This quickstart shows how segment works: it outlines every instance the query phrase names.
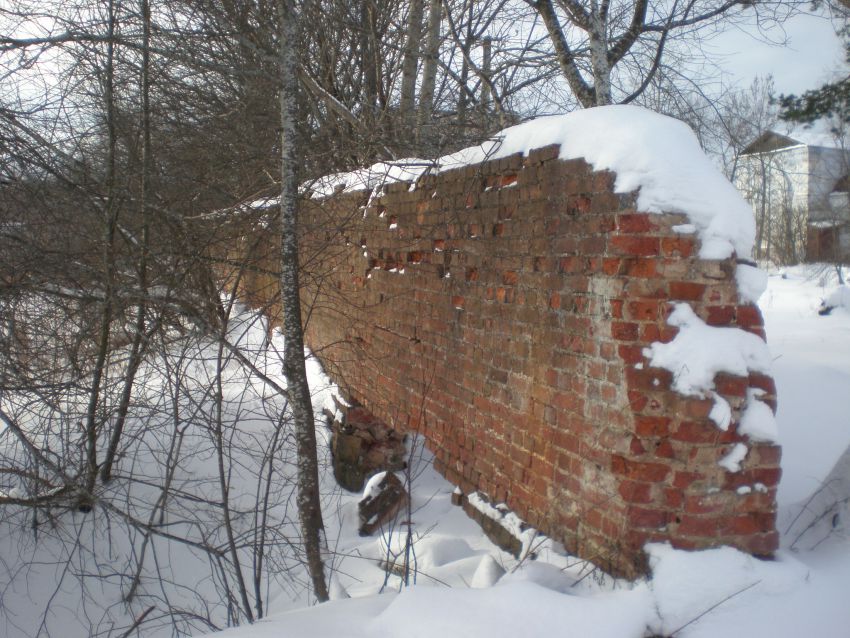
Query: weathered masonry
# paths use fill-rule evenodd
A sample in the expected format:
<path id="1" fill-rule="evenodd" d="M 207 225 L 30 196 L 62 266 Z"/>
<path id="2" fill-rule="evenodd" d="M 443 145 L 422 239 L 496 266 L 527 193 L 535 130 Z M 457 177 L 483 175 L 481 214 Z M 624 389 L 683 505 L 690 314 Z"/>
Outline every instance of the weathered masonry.
<path id="1" fill-rule="evenodd" d="M 466 493 L 479 490 L 495 502 L 504 502 L 532 525 L 565 544 L 569 550 L 618 574 L 635 575 L 647 569 L 642 548 L 649 541 L 668 541 L 679 548 L 703 548 L 726 544 L 763 556 L 776 550 L 775 497 L 780 474 L 778 446 L 746 440 L 735 429 L 749 388 L 759 388 L 763 400 L 775 408 L 773 380 L 762 374 L 716 376 L 715 391 L 732 406 L 733 425 L 724 432 L 709 418 L 711 399 L 683 396 L 671 389 L 672 373 L 651 367 L 642 350 L 654 342 L 671 340 L 677 331 L 666 322 L 673 301 L 686 301 L 708 325 L 738 327 L 764 337 L 758 307 L 739 302 L 734 259 L 700 260 L 697 235 L 682 233 L 683 215 L 642 213 L 636 210 L 637 194 L 615 194 L 613 173 L 593 171 L 583 160 L 558 160 L 558 147 L 547 148 L 421 178 L 414 184 L 392 183 L 374 192 L 343 193 L 310 203 L 304 213 L 305 300 L 308 341 L 345 393 L 391 427 L 423 433 L 442 473 Z M 274 233 L 257 228 L 234 250 L 252 264 L 239 283 L 243 298 L 274 313 Z M 750 448 L 738 472 L 717 464 L 740 441 Z"/>

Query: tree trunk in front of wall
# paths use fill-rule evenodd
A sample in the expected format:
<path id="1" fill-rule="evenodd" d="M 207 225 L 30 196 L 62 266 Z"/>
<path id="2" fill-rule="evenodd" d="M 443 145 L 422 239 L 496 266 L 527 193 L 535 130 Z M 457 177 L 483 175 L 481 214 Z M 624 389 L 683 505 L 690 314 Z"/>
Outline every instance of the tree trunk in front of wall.
<path id="1" fill-rule="evenodd" d="M 322 556 L 324 532 L 319 493 L 318 467 L 314 417 L 304 358 L 304 344 L 299 295 L 298 218 L 298 187 L 297 168 L 300 157 L 296 136 L 297 102 L 297 62 L 294 48 L 297 41 L 296 14 L 292 0 L 280 0 L 280 116 L 281 122 L 280 285 L 285 347 L 283 366 L 288 388 L 288 397 L 294 421 L 298 457 L 297 464 L 298 488 L 297 505 L 307 565 L 316 598 L 321 602 L 329 600 Z"/>

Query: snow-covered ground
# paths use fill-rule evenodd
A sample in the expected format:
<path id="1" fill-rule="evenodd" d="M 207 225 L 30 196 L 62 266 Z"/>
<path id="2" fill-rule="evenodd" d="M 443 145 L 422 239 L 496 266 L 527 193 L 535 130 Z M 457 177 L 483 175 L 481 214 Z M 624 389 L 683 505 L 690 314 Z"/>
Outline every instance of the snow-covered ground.
<path id="1" fill-rule="evenodd" d="M 827 267 L 810 266 L 771 273 L 768 289 L 759 301 L 764 315 L 769 346 L 773 356 L 773 370 L 778 392 L 778 417 L 781 427 L 783 480 L 780 484 L 779 497 L 780 505 L 787 506 L 810 495 L 818 486 L 850 443 L 850 322 L 848 318 L 850 304 L 823 316 L 817 314 L 822 302 L 838 289 L 835 271 Z"/>
<path id="2" fill-rule="evenodd" d="M 800 267 L 770 273 L 768 289 L 761 299 L 778 384 L 780 441 L 784 448 L 784 474 L 780 495 L 782 532 L 796 516 L 797 524 L 783 538 L 783 549 L 772 563 L 754 559 L 729 548 L 688 554 L 662 545 L 650 546 L 653 578 L 632 584 L 608 578 L 560 552 L 547 540 L 528 541 L 537 558 L 518 561 L 491 546 L 472 523 L 449 503 L 451 488 L 425 466 L 413 484 L 416 565 L 419 571 L 416 586 L 404 588 L 396 576 L 388 577 L 369 559 L 382 555 L 382 547 L 397 545 L 400 530 L 380 538 L 359 539 L 350 534 L 354 524 L 347 514 L 340 517 L 339 572 L 336 578 L 338 599 L 342 584 L 352 598 L 291 612 L 275 614 L 254 626 L 226 631 L 227 638 L 347 636 L 353 638 L 460 636 L 570 636 L 616 638 L 651 636 L 749 638 L 812 635 L 827 638 L 846 638 L 850 633 L 850 532 L 846 507 L 828 521 L 828 531 L 813 525 L 801 538 L 816 532 L 815 543 L 800 542 L 798 535 L 819 512 L 799 511 L 823 482 L 850 443 L 850 308 L 837 308 L 825 317 L 817 314 L 822 302 L 837 287 L 833 271 L 817 267 Z M 350 499 L 341 511 L 355 507 Z"/>
<path id="3" fill-rule="evenodd" d="M 520 561 L 496 548 L 450 499 L 454 488 L 434 472 L 428 455 L 415 441 L 410 444 L 412 499 L 409 587 L 391 568 L 402 565 L 408 530 L 402 522 L 369 538 L 358 536 L 357 495 L 340 491 L 327 468 L 322 478 L 332 597 L 330 603 L 311 607 L 305 574 L 299 561 L 293 507 L 292 445 L 276 422 L 284 408 L 279 393 L 248 370 L 251 365 L 280 384 L 280 337 L 267 344 L 265 323 L 244 309 L 233 318 L 229 337 L 251 364 L 219 351 L 214 340 L 196 336 L 173 342 L 143 369 L 139 406 L 158 406 L 162 413 L 135 413 L 128 435 L 129 443 L 109 492 L 93 514 L 44 509 L 35 528 L 28 513 L 6 505 L 0 528 L 0 636 L 137 636 L 201 635 L 230 623 L 240 606 L 226 530 L 222 524 L 222 475 L 226 484 L 235 549 L 253 602 L 258 591 L 264 604 L 262 621 L 225 631 L 226 638 L 434 637 L 438 636 L 632 638 L 655 636 L 749 638 L 811 635 L 826 638 L 850 637 L 850 522 L 846 501 L 850 490 L 850 354 L 850 308 L 839 306 L 823 317 L 817 313 L 823 299 L 840 300 L 833 271 L 813 266 L 771 273 L 762 302 L 779 394 L 779 439 L 784 448 L 784 475 L 780 492 L 780 524 L 784 546 L 774 562 L 761 561 L 728 548 L 688 554 L 660 544 L 649 547 L 653 577 L 636 583 L 614 580 L 564 552 L 557 544 L 526 531 L 523 538 L 526 554 Z M 317 409 L 333 407 L 332 388 L 313 360 L 309 361 Z M 257 563 L 257 513 L 267 513 L 264 564 Z M 210 400 L 221 359 L 221 418 Z M 317 429 L 324 466 L 328 460 L 328 430 L 323 425 Z M 0 450 L 7 457 L 15 455 L 14 443 L 5 435 Z M 156 487 L 167 476 L 173 483 L 167 500 Z M 78 446 L 73 428 L 65 431 L 71 454 Z M 172 420 L 174 404 L 182 417 L 178 427 Z M 33 403 L 19 400 L 23 411 Z"/>

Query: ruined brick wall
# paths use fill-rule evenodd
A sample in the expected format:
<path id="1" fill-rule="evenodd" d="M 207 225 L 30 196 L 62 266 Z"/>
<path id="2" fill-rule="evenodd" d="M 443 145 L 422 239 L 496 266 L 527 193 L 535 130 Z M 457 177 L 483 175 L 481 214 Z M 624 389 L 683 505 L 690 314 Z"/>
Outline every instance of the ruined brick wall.
<path id="1" fill-rule="evenodd" d="M 753 442 L 740 472 L 728 472 L 717 463 L 740 438 L 733 427 L 723 433 L 708 417 L 712 401 L 675 394 L 670 372 L 650 367 L 641 350 L 654 341 L 669 341 L 677 331 L 665 323 L 673 301 L 687 301 L 710 326 L 737 326 L 764 336 L 759 309 L 739 303 L 735 280 L 736 260 L 700 260 L 696 235 L 675 233 L 674 226 L 688 222 L 681 214 L 645 214 L 635 209 L 636 194 L 614 194 L 614 174 L 594 171 L 582 160 L 559 161 L 557 146 L 528 153 L 419 179 L 414 190 L 408 183 L 389 184 L 379 193 L 343 194 L 310 204 L 304 214 L 305 299 L 308 341 L 343 390 L 386 424 L 423 433 L 442 473 L 466 493 L 477 490 L 510 507 L 532 525 L 565 544 L 569 550 L 618 574 L 634 575 L 647 569 L 642 548 L 647 541 L 667 541 L 683 549 L 727 544 L 764 556 L 776 549 L 775 498 L 780 472 L 778 447 Z M 234 251 L 252 256 L 252 268 L 242 273 L 242 296 L 275 312 L 273 231 L 258 242 L 255 229 Z M 717 376 L 716 389 L 732 406 L 736 420 L 749 387 L 762 388 L 772 404 L 775 386 L 768 376 Z"/>

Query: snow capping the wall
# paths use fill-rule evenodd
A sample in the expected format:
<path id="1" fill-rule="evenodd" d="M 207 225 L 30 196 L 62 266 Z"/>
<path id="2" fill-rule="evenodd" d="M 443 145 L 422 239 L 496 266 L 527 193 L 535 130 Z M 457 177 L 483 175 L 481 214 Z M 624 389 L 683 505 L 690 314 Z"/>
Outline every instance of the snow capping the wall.
<path id="1" fill-rule="evenodd" d="M 430 162 L 415 159 L 376 164 L 369 168 L 328 176 L 311 187 L 315 196 L 324 197 L 340 191 L 347 192 L 372 188 L 399 180 L 415 181 L 419 176 L 431 170 L 441 172 L 521 153 L 526 154 L 533 149 L 553 145 L 560 145 L 559 159 L 585 159 L 596 171 L 609 170 L 616 173 L 615 191 L 622 194 L 639 190 L 637 209 L 650 213 L 681 213 L 687 215 L 701 242 L 700 257 L 707 259 L 725 259 L 735 254 L 738 258 L 749 259 L 755 239 L 755 223 L 752 211 L 734 187 L 704 154 L 694 133 L 682 122 L 637 106 L 615 105 L 582 110 L 563 115 L 544 117 L 505 129 L 483 144 L 465 149 Z M 749 276 L 741 290 L 745 299 L 754 302 L 764 288 L 760 278 Z"/>
<path id="2" fill-rule="evenodd" d="M 615 191 L 621 194 L 639 190 L 637 208 L 644 213 L 684 213 L 696 228 L 701 244 L 700 257 L 707 259 L 725 259 L 735 253 L 744 259 L 750 256 L 755 236 L 755 223 L 752 211 L 734 187 L 707 158 L 690 128 L 682 122 L 636 106 L 617 105 L 581 110 L 565 115 L 540 118 L 502 131 L 495 140 L 443 158 L 439 162 L 442 170 L 507 156 L 554 144 L 560 145 L 559 158 L 564 159 L 584 158 L 596 171 L 609 170 L 616 173 Z"/>

